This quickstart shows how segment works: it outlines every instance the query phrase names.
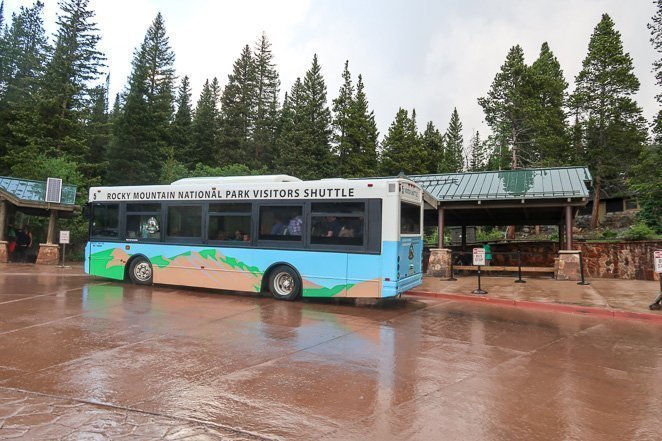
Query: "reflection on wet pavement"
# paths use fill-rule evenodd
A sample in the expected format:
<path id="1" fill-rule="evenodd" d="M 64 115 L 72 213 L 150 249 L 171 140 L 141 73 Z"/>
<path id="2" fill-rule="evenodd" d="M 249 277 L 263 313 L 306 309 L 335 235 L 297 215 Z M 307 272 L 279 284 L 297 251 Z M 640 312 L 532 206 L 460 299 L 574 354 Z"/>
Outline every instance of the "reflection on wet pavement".
<path id="1" fill-rule="evenodd" d="M 74 276 L 0 274 L 0 439 L 361 439 L 368 440 L 413 439 L 560 440 L 659 439 L 656 421 L 662 406 L 662 326 L 439 300 L 401 300 L 373 307 L 358 307 L 333 301 L 279 302 L 263 297 L 162 287 L 142 287 Z"/>

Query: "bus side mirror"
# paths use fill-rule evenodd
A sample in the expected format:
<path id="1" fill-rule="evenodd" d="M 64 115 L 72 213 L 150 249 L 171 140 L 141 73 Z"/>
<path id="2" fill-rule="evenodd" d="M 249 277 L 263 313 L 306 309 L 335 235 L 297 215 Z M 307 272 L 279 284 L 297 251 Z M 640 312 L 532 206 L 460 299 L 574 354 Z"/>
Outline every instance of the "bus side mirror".
<path id="1" fill-rule="evenodd" d="M 90 220 L 91 218 L 92 212 L 91 205 L 88 203 L 86 203 L 83 207 L 82 212 L 82 216 L 83 214 L 84 218 Z"/>

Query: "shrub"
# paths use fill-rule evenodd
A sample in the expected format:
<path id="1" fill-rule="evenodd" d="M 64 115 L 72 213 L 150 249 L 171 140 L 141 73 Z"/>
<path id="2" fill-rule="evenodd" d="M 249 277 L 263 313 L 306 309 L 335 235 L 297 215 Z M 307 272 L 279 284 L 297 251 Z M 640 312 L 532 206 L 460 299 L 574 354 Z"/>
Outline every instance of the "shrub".
<path id="1" fill-rule="evenodd" d="M 643 222 L 637 222 L 631 226 L 625 231 L 621 234 L 621 238 L 628 240 L 639 240 L 652 239 L 656 237 L 655 231 L 650 227 Z"/>
<path id="2" fill-rule="evenodd" d="M 504 233 L 497 228 L 484 230 L 481 228 L 476 231 L 476 239 L 478 242 L 482 242 L 499 241 L 504 239 Z"/>
<path id="3" fill-rule="evenodd" d="M 618 233 L 614 231 L 607 229 L 602 234 L 602 238 L 607 239 L 612 239 L 617 237 L 618 235 Z"/>

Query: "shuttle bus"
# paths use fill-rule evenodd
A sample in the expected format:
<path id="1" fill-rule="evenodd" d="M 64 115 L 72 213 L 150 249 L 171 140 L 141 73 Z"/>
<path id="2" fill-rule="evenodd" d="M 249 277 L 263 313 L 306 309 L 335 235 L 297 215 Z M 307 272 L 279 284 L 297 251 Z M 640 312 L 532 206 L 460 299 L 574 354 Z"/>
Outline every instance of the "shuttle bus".
<path id="1" fill-rule="evenodd" d="M 88 274 L 145 285 L 153 283 L 250 292 L 270 292 L 276 299 L 293 300 L 301 297 L 394 297 L 420 284 L 422 280 L 422 222 L 423 208 L 422 189 L 406 178 L 378 179 L 332 179 L 305 181 L 286 175 L 266 176 L 192 178 L 182 179 L 169 185 L 94 187 L 90 189 L 86 211 L 89 218 L 89 239 L 85 254 L 85 270 Z"/>

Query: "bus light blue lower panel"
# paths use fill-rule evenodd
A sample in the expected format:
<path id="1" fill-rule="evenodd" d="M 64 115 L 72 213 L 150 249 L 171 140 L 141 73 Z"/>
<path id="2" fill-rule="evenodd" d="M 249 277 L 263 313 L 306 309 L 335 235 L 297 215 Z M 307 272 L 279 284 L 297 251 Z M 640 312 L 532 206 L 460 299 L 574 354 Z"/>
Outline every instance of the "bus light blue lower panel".
<path id="1" fill-rule="evenodd" d="M 384 242 L 383 249 L 388 251 L 388 255 L 376 255 L 290 250 L 259 250 L 252 248 L 226 248 L 135 243 L 116 243 L 90 242 L 86 249 L 86 270 L 91 274 L 120 280 L 124 278 L 126 263 L 136 254 L 144 256 L 153 264 L 154 283 L 256 292 L 261 290 L 266 272 L 276 264 L 289 264 L 301 274 L 303 285 L 303 297 L 331 297 L 335 296 L 368 297 L 392 296 L 396 293 L 382 292 L 385 273 L 395 281 L 397 275 L 396 266 L 398 243 Z"/>

